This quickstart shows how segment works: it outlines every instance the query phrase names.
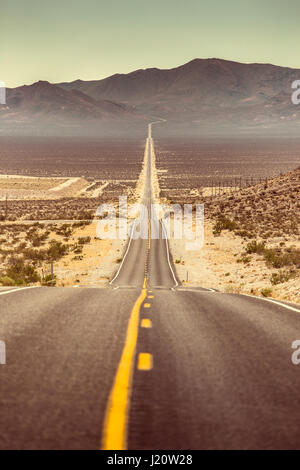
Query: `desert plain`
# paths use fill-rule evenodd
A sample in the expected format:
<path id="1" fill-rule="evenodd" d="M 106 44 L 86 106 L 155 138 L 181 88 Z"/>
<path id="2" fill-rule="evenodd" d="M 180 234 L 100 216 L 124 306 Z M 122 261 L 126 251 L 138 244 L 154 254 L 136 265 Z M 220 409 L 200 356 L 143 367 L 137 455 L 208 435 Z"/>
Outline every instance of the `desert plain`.
<path id="1" fill-rule="evenodd" d="M 185 247 L 186 240 L 169 239 L 170 249 L 177 275 L 183 286 L 201 286 L 228 292 L 239 292 L 276 298 L 300 303 L 299 290 L 300 246 L 299 240 L 300 142 L 281 139 L 207 140 L 156 139 L 152 167 L 156 169 L 152 177 L 156 202 L 168 204 L 205 204 L 205 238 L 203 248 L 196 253 L 187 251 Z M 4 285 L 106 286 L 122 260 L 127 240 L 98 239 L 96 209 L 102 204 L 113 204 L 117 209 L 119 196 L 127 196 L 130 206 L 140 200 L 143 188 L 144 139 L 93 140 L 70 138 L 20 138 L 4 137 L 0 151 L 0 282 Z"/>

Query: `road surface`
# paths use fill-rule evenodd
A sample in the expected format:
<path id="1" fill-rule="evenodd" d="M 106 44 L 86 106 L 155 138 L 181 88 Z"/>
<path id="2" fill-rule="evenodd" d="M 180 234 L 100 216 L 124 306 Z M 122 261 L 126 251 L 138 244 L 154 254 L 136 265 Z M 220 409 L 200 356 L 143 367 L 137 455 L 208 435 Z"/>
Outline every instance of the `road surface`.
<path id="1" fill-rule="evenodd" d="M 0 339 L 6 343 L 6 365 L 0 364 L 0 449 L 271 449 L 300 447 L 300 410 L 299 405 L 300 367 L 291 363 L 292 342 L 300 338 L 300 307 L 243 295 L 218 293 L 212 289 L 188 289 L 179 285 L 165 239 L 129 240 L 122 263 L 109 288 L 28 288 L 24 289 L 0 288 Z M 148 209 L 152 201 L 151 180 L 151 159 L 148 157 L 146 182 L 143 202 Z M 152 142 L 150 125 L 147 143 L 149 153 Z M 144 214 L 141 224 L 149 227 L 149 217 Z"/>

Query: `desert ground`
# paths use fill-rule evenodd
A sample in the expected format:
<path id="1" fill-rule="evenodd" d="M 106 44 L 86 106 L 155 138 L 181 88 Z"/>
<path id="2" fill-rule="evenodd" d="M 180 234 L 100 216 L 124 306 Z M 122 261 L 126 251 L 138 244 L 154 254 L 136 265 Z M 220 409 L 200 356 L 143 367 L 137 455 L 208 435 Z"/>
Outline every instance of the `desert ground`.
<path id="1" fill-rule="evenodd" d="M 160 197 L 175 203 L 195 203 L 199 201 L 199 196 L 205 196 L 247 187 L 264 180 L 272 178 L 295 169 L 300 163 L 300 140 L 294 140 L 274 137 L 266 139 L 260 137 L 254 138 L 217 138 L 195 139 L 189 138 L 183 139 L 175 138 L 171 139 L 162 138 L 155 142 L 156 163 L 159 177 Z"/>
<path id="2" fill-rule="evenodd" d="M 126 241 L 120 240 L 99 239 L 96 232 L 98 220 L 96 210 L 102 204 L 111 204 L 118 210 L 118 196 L 127 196 L 129 206 L 139 201 L 143 185 L 143 164 L 144 142 L 130 141 L 113 142 L 93 141 L 89 143 L 65 139 L 56 142 L 51 139 L 20 139 L 4 138 L 0 151 L 0 219 L 0 284 L 5 285 L 26 285 L 34 284 L 66 286 L 82 285 L 100 287 L 107 284 L 119 266 Z M 51 263 L 54 268 L 51 276 Z"/>
<path id="3" fill-rule="evenodd" d="M 224 192 L 216 196 L 199 197 L 198 203 L 203 203 L 205 210 L 205 232 L 203 248 L 197 252 L 185 250 L 186 240 L 170 240 L 171 249 L 178 274 L 184 285 L 192 286 L 213 287 L 221 291 L 254 294 L 300 303 L 300 239 L 299 234 L 300 210 L 300 168 L 285 174 L 271 179 L 266 183 L 257 184 L 239 190 Z"/>
<path id="4" fill-rule="evenodd" d="M 155 143 L 155 152 L 152 156 L 152 177 L 154 202 L 188 204 L 204 203 L 205 209 L 205 246 L 198 252 L 190 252 L 185 249 L 186 240 L 170 240 L 170 247 L 178 276 L 183 285 L 212 287 L 219 290 L 269 296 L 300 303 L 299 290 L 299 202 L 300 170 L 295 169 L 299 164 L 299 142 L 246 141 L 241 142 L 181 141 L 162 139 Z M 140 201 L 143 190 L 145 172 L 143 166 L 144 140 L 86 141 L 62 138 L 58 141 L 48 138 L 5 138 L 0 149 L 0 282 L 5 285 L 38 284 L 68 286 L 81 285 L 106 286 L 122 260 L 126 241 L 101 239 L 96 236 L 97 219 L 95 215 L 98 205 L 105 203 L 113 204 L 117 211 L 118 197 L 126 195 L 130 205 Z"/>

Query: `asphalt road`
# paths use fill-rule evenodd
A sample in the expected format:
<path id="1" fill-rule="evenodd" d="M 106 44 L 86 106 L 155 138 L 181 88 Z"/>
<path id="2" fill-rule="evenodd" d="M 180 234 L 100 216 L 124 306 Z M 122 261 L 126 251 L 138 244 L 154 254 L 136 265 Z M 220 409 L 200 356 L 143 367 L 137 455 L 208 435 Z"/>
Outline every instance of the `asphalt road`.
<path id="1" fill-rule="evenodd" d="M 299 405 L 300 367 L 291 363 L 292 342 L 300 338 L 300 307 L 247 296 L 221 293 L 206 289 L 186 289 L 178 284 L 166 240 L 129 240 L 123 262 L 108 289 L 68 288 L 42 288 L 22 289 L 0 288 L 0 339 L 6 343 L 6 365 L 0 364 L 0 449 L 230 449 L 272 449 L 300 447 L 300 409 Z M 147 182 L 143 199 L 148 208 L 151 201 L 151 163 L 148 158 Z M 150 225 L 145 215 L 141 223 Z"/>
<path id="2" fill-rule="evenodd" d="M 151 211 L 151 204 L 153 203 L 151 177 L 151 149 L 153 144 L 151 135 L 151 125 L 149 125 L 148 137 L 147 140 L 146 179 L 143 197 L 141 202 L 144 208 L 132 225 L 130 232 L 131 236 L 129 240 L 121 266 L 111 282 L 111 286 L 142 286 L 145 276 L 147 279 L 147 285 L 154 287 L 162 286 L 171 288 L 180 284 L 177 280 L 173 263 L 169 252 L 167 240 L 164 237 L 164 232 L 161 221 L 157 217 L 155 211 Z M 141 233 L 145 235 L 144 237 L 135 238 L 135 233 Z M 153 233 L 156 233 L 158 238 L 153 238 Z M 149 244 L 149 238 L 151 239 Z"/>

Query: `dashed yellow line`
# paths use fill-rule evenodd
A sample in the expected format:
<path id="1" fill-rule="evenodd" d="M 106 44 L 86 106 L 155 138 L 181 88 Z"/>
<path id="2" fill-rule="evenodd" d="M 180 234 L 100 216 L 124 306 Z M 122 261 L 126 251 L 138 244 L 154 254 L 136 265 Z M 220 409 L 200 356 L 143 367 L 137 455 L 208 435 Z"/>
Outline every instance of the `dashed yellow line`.
<path id="1" fill-rule="evenodd" d="M 150 328 L 152 327 L 152 323 L 150 319 L 144 318 L 141 321 L 141 327 L 146 328 Z"/>
<path id="2" fill-rule="evenodd" d="M 155 297 L 152 295 L 148 295 L 147 299 L 148 298 L 149 299 L 153 299 Z"/>
<path id="3" fill-rule="evenodd" d="M 148 248 L 150 251 L 151 245 L 151 224 L 149 219 L 148 224 Z"/>
<path id="4" fill-rule="evenodd" d="M 144 301 L 147 295 L 146 284 L 146 279 L 145 277 L 142 291 L 135 303 L 131 312 L 127 330 L 125 343 L 113 385 L 110 393 L 105 416 L 101 447 L 104 450 L 126 450 L 127 446 L 128 419 L 131 391 L 132 380 L 138 334 L 140 308 Z"/>
<path id="5" fill-rule="evenodd" d="M 135 303 L 131 312 L 127 330 L 125 343 L 112 388 L 110 393 L 105 415 L 101 447 L 104 450 L 127 450 L 128 419 L 134 363 L 135 361 L 140 309 L 147 296 L 147 280 L 145 275 L 142 291 Z M 153 358 L 151 354 L 147 353 L 140 353 L 138 356 L 138 364 L 137 366 L 139 370 L 151 370 L 153 367 Z M 149 328 L 153 327 L 150 319 L 142 319 L 140 327 Z M 148 224 L 148 251 L 150 251 L 151 245 L 151 223 L 149 219 Z M 146 303 L 143 305 L 146 309 L 151 307 L 151 303 Z M 145 269 L 145 274 L 149 268 L 146 260 Z M 152 298 L 155 296 L 150 296 L 147 298 Z M 150 289 L 149 293 L 153 293 Z"/>
<path id="6" fill-rule="evenodd" d="M 137 366 L 139 370 L 145 370 L 143 371 L 150 370 L 153 368 L 153 358 L 151 354 L 147 353 L 140 353 L 138 357 L 138 364 Z"/>

